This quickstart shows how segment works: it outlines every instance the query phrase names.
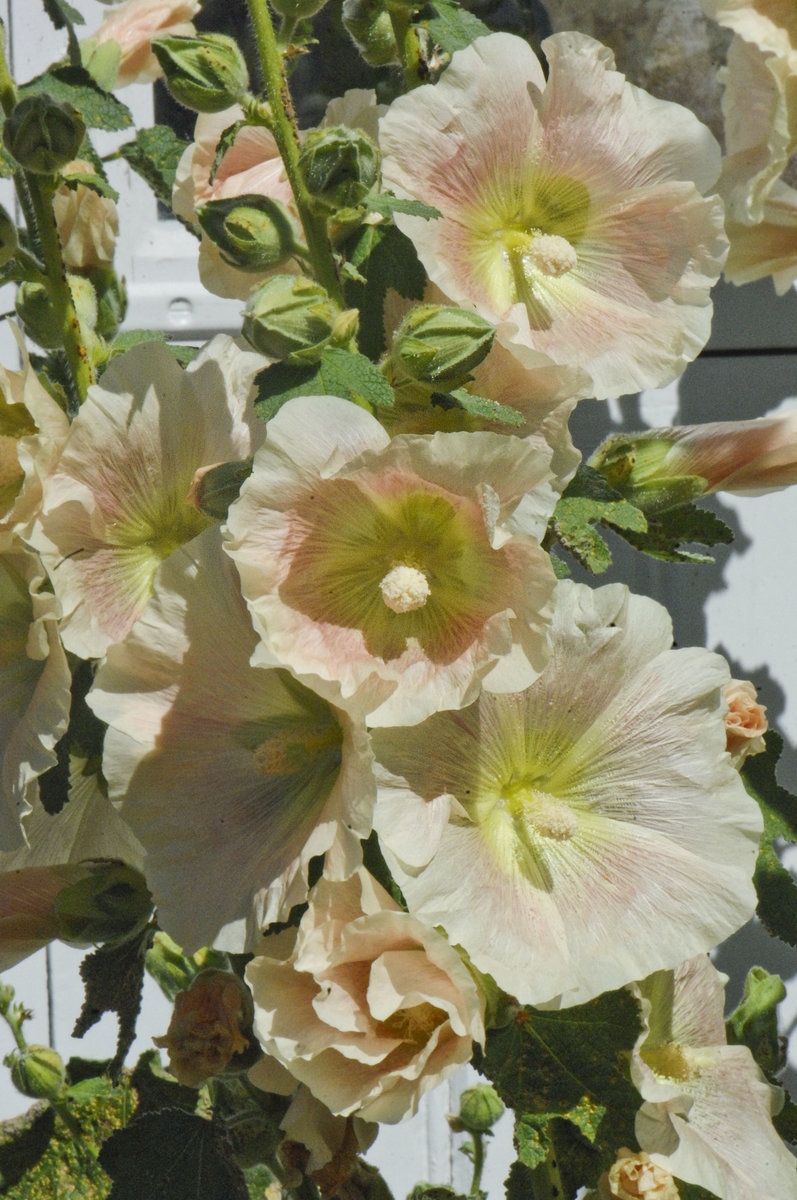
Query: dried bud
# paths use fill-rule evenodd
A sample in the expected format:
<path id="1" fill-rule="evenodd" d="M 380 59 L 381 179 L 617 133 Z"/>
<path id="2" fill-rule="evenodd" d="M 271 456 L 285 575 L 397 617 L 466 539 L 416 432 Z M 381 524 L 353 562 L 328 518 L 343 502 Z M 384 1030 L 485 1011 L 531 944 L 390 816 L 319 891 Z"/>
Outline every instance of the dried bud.
<path id="1" fill-rule="evenodd" d="M 489 354 L 495 334 L 495 328 L 476 313 L 459 308 L 424 303 L 413 308 L 403 321 L 394 338 L 393 358 L 411 378 L 424 382 L 451 386 L 464 379 Z"/>
<path id="2" fill-rule="evenodd" d="M 0 267 L 5 266 L 16 254 L 18 247 L 18 233 L 16 225 L 12 218 L 5 208 L 0 204 Z"/>
<path id="3" fill-rule="evenodd" d="M 304 141 L 300 157 L 300 164 L 309 192 L 332 211 L 358 206 L 378 181 L 380 160 L 379 149 L 362 131 L 350 129 L 344 126 L 333 126 L 310 130 Z"/>
<path id="4" fill-rule="evenodd" d="M 34 282 L 23 282 L 18 289 L 15 301 L 15 309 L 27 336 L 44 349 L 55 349 L 62 344 L 63 331 L 52 304 L 48 290 L 45 284 Z"/>
<path id="5" fill-rule="evenodd" d="M 198 112 L 209 113 L 219 112 L 239 102 L 248 90 L 249 78 L 245 61 L 236 41 L 223 34 L 209 33 L 192 37 L 166 36 L 152 40 L 151 46 L 164 73 L 169 92 L 179 103 Z"/>
<path id="6" fill-rule="evenodd" d="M 241 1031 L 252 1023 L 253 1009 L 251 994 L 239 978 L 230 972 L 213 969 L 200 972 L 188 989 L 177 995 L 171 1020 L 166 1035 L 154 1039 L 155 1044 L 168 1050 L 170 1071 L 181 1084 L 198 1088 L 203 1082 L 227 1068 L 233 1058 L 247 1050 L 250 1042 Z"/>
<path id="7" fill-rule="evenodd" d="M 345 346 L 354 332 L 350 312 L 341 313 L 322 286 L 304 277 L 291 275 L 274 275 L 253 293 L 244 311 L 243 334 L 254 347 L 267 357 L 299 364 L 316 362 L 327 345 Z"/>
<path id="8" fill-rule="evenodd" d="M 222 258 L 233 267 L 247 272 L 260 273 L 282 267 L 297 251 L 297 230 L 287 210 L 279 201 L 263 195 L 249 194 L 210 201 L 197 208 L 197 217 L 204 231 L 219 248 Z"/>
<path id="9" fill-rule="evenodd" d="M 54 1100 L 64 1085 L 64 1068 L 60 1056 L 51 1047 L 40 1045 L 32 1045 L 11 1060 L 10 1064 L 12 1081 L 17 1090 L 29 1098 Z"/>
<path id="10" fill-rule="evenodd" d="M 389 13 L 377 0 L 344 0 L 342 12 L 343 23 L 365 62 L 372 66 L 381 66 L 393 64 L 401 61 Z"/>
<path id="11" fill-rule="evenodd" d="M 482 1084 L 464 1090 L 460 1098 L 460 1110 L 458 1116 L 449 1119 L 449 1123 L 455 1132 L 468 1132 L 474 1134 L 482 1134 L 490 1130 L 503 1114 L 505 1106 L 492 1085 Z"/>
<path id="12" fill-rule="evenodd" d="M 3 143 L 6 149 L 23 168 L 37 174 L 54 175 L 77 155 L 85 133 L 85 124 L 71 105 L 57 102 L 40 93 L 22 98 L 6 121 L 3 130 Z"/>
<path id="13" fill-rule="evenodd" d="M 143 876 L 137 871 L 121 863 L 98 861 L 87 865 L 89 872 L 84 878 L 60 891 L 54 904 L 58 926 L 57 937 L 64 941 L 80 944 L 109 943 L 125 939 L 144 927 L 152 911 L 152 901 Z"/>

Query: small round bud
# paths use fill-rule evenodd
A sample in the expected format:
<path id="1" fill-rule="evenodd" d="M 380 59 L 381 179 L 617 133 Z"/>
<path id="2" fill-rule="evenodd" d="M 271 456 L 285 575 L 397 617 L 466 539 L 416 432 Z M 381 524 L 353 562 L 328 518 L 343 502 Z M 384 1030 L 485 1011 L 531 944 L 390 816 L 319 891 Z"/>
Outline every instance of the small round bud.
<path id="1" fill-rule="evenodd" d="M 340 126 L 333 126 L 309 131 L 304 141 L 299 161 L 308 190 L 330 210 L 354 207 L 359 205 L 379 180 L 380 155 L 377 146 L 363 132 Z"/>
<path id="2" fill-rule="evenodd" d="M 28 281 L 21 284 L 17 291 L 15 302 L 16 311 L 26 334 L 30 339 L 45 349 L 55 349 L 62 344 L 62 328 L 53 308 L 47 287 L 41 283 Z"/>
<path id="3" fill-rule="evenodd" d="M 85 124 L 71 105 L 57 102 L 41 93 L 22 98 L 6 121 L 3 130 L 3 143 L 6 149 L 23 168 L 37 174 L 54 175 L 77 155 L 85 133 Z"/>
<path id="4" fill-rule="evenodd" d="M 127 938 L 146 925 L 152 910 L 152 901 L 143 876 L 136 870 L 120 863 L 102 861 L 86 865 L 91 869 L 85 877 L 61 890 L 56 898 L 55 909 L 58 925 L 58 939 L 82 945 L 97 943 L 110 943 Z"/>
<path id="5" fill-rule="evenodd" d="M 198 112 L 209 113 L 219 112 L 239 102 L 249 88 L 249 78 L 246 63 L 236 41 L 223 34 L 209 33 L 190 37 L 168 36 L 152 39 L 151 46 L 165 75 L 168 91 L 179 103 Z"/>
<path id="6" fill-rule="evenodd" d="M 413 308 L 403 321 L 394 337 L 393 360 L 413 379 L 438 385 L 453 385 L 467 377 L 470 371 L 480 363 L 490 351 L 495 335 L 495 328 L 476 313 L 464 309 L 423 303 Z"/>
<path id="7" fill-rule="evenodd" d="M 29 1098 L 54 1100 L 64 1085 L 64 1068 L 60 1056 L 51 1047 L 40 1045 L 32 1045 L 13 1058 L 10 1064 L 12 1081 L 17 1090 Z"/>
<path id="8" fill-rule="evenodd" d="M 457 1117 L 451 1118 L 449 1123 L 456 1132 L 484 1133 L 491 1129 L 503 1114 L 505 1106 L 492 1085 L 482 1084 L 466 1089 L 460 1096 L 460 1111 Z"/>
<path id="9" fill-rule="evenodd" d="M 15 255 L 18 249 L 18 233 L 16 225 L 12 218 L 5 208 L 0 204 L 0 267 L 5 266 Z"/>
<path id="10" fill-rule="evenodd" d="M 116 333 L 125 316 L 127 305 L 127 295 L 124 280 L 120 278 L 111 267 L 98 267 L 88 271 L 88 278 L 95 290 L 97 306 L 96 327 L 97 334 L 106 339 L 111 339 Z"/>
<path id="11" fill-rule="evenodd" d="M 225 262 L 242 271 L 257 273 L 273 270 L 283 265 L 295 254 L 297 247 L 296 229 L 285 206 L 270 197 L 253 194 L 210 201 L 197 208 L 197 217 L 204 231 L 218 247 Z"/>
<path id="12" fill-rule="evenodd" d="M 390 16 L 377 0 L 344 0 L 342 12 L 343 23 L 365 62 L 372 66 L 390 65 L 401 61 Z"/>
<path id="13" fill-rule="evenodd" d="M 248 302 L 244 313 L 243 334 L 254 347 L 267 357 L 297 363 L 317 361 L 326 345 L 339 343 L 339 335 L 335 327 L 341 315 L 324 288 L 313 281 L 301 276 L 287 275 L 274 275 L 253 293 Z"/>

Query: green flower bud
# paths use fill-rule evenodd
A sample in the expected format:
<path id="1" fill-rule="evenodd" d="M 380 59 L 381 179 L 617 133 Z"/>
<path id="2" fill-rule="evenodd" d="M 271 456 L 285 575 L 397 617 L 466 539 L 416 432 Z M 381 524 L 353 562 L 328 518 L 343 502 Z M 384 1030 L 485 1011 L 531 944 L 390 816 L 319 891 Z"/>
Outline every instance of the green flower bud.
<path id="1" fill-rule="evenodd" d="M 67 278 L 77 316 L 81 326 L 92 330 L 96 328 L 97 318 L 97 295 L 91 282 L 87 277 L 69 272 Z"/>
<path id="2" fill-rule="evenodd" d="M 213 113 L 221 111 L 240 101 L 249 88 L 249 78 L 246 63 L 236 41 L 223 34 L 209 33 L 195 36 L 165 36 L 152 39 L 151 46 L 165 75 L 169 92 L 179 103 L 198 112 Z"/>
<path id="3" fill-rule="evenodd" d="M 62 344 L 62 328 L 53 308 L 46 285 L 34 282 L 23 282 L 17 290 L 15 308 L 26 335 L 44 349 L 54 349 Z"/>
<path id="4" fill-rule="evenodd" d="M 15 255 L 18 249 L 18 231 L 15 223 L 10 215 L 4 207 L 0 204 L 0 267 L 5 266 Z"/>
<path id="5" fill-rule="evenodd" d="M 22 98 L 6 121 L 3 130 L 3 143 L 6 149 L 23 168 L 34 173 L 52 175 L 77 156 L 85 133 L 85 124 L 71 105 L 57 102 L 41 93 Z"/>
<path id="6" fill-rule="evenodd" d="M 0 978 L 0 1015 L 5 1016 L 9 1011 L 15 995 L 15 989 L 9 984 L 4 984 Z"/>
<path id="7" fill-rule="evenodd" d="M 454 1132 L 469 1132 L 473 1134 L 482 1134 L 490 1130 L 504 1112 L 504 1104 L 492 1085 L 482 1084 L 466 1089 L 460 1096 L 460 1111 L 457 1117 L 449 1118 L 449 1122 Z"/>
<path id="8" fill-rule="evenodd" d="M 55 911 L 58 924 L 58 938 L 81 945 L 96 943 L 111 943 L 126 939 L 145 926 L 152 912 L 152 900 L 143 877 L 139 872 L 121 863 L 99 861 L 90 865 L 90 872 L 83 879 L 62 889 L 55 900 Z"/>
<path id="9" fill-rule="evenodd" d="M 394 338 L 393 360 L 413 379 L 438 385 L 453 385 L 467 377 L 470 371 L 484 359 L 491 349 L 495 333 L 494 327 L 476 313 L 464 309 L 424 303 L 412 309 L 402 322 Z"/>
<path id="10" fill-rule="evenodd" d="M 107 340 L 113 338 L 124 318 L 127 306 L 127 295 L 124 280 L 120 278 L 111 267 L 96 267 L 88 271 L 87 275 L 95 291 L 97 304 L 96 333 Z"/>
<path id="11" fill-rule="evenodd" d="M 56 1051 L 47 1046 L 39 1045 L 32 1045 L 11 1060 L 10 1064 L 12 1081 L 17 1090 L 29 1098 L 54 1100 L 63 1087 L 65 1077 L 63 1063 Z"/>
<path id="12" fill-rule="evenodd" d="M 673 443 L 662 435 L 641 433 L 637 435 L 617 435 L 602 443 L 590 458 L 588 465 L 600 472 L 615 491 L 648 515 L 659 514 L 704 494 L 708 489 L 708 480 L 698 475 L 668 473 L 665 464 Z"/>
<path id="13" fill-rule="evenodd" d="M 297 251 L 297 230 L 285 206 L 270 197 L 253 194 L 211 201 L 197 208 L 197 216 L 204 231 L 218 247 L 225 262 L 242 271 L 260 273 L 278 268 L 286 263 Z"/>
<path id="14" fill-rule="evenodd" d="M 777 1019 L 777 1006 L 786 996 L 786 988 L 780 977 L 769 973 L 762 967 L 754 966 L 750 970 L 746 979 L 742 1001 L 725 1023 L 729 1043 L 747 1045 L 759 1065 L 769 1074 L 775 1075 L 784 1066 L 784 1043 L 778 1034 Z"/>
<path id="15" fill-rule="evenodd" d="M 304 277 L 291 275 L 274 275 L 258 288 L 249 299 L 244 313 L 243 334 L 252 345 L 267 357 L 299 364 L 316 362 L 327 345 L 345 346 L 356 328 L 356 317 L 352 317 L 352 309 L 342 314 L 322 286 Z"/>
<path id="16" fill-rule="evenodd" d="M 270 0 L 271 6 L 281 16 L 296 20 L 307 19 L 312 17 L 324 7 L 326 0 Z"/>
<path id="17" fill-rule="evenodd" d="M 366 63 L 373 66 L 380 66 L 394 64 L 401 61 L 390 16 L 377 0 L 344 0 L 342 12 L 343 23 Z"/>
<path id="18" fill-rule="evenodd" d="M 363 132 L 340 126 L 310 130 L 304 141 L 299 161 L 308 190 L 331 210 L 353 207 L 360 204 L 379 179 L 380 154 L 376 146 Z"/>

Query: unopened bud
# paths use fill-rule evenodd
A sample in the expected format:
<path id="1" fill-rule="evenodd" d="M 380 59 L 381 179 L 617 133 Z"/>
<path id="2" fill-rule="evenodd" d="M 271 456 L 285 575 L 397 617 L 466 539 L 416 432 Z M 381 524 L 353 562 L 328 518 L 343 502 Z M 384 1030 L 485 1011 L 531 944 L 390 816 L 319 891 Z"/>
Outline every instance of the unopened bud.
<path id="1" fill-rule="evenodd" d="M 152 901 L 143 876 L 136 870 L 120 863 L 108 862 L 88 863 L 89 872 L 84 878 L 60 891 L 54 904 L 58 926 L 57 936 L 62 940 L 79 944 L 110 943 L 127 938 L 144 927 L 152 911 Z"/>
<path id="2" fill-rule="evenodd" d="M 345 345 L 352 335 L 352 318 L 347 314 L 342 314 L 322 286 L 302 276 L 276 275 L 268 279 L 250 297 L 244 313 L 243 334 L 254 347 L 267 357 L 299 364 L 316 362 L 327 345 Z"/>
<path id="3" fill-rule="evenodd" d="M 478 1134 L 486 1133 L 501 1117 L 506 1107 L 492 1085 L 482 1084 L 464 1090 L 460 1098 L 460 1113 L 455 1117 L 449 1118 L 449 1123 L 455 1132 L 467 1132 Z"/>
<path id="4" fill-rule="evenodd" d="M 372 66 L 381 66 L 388 65 L 401 61 L 390 16 L 378 0 L 344 0 L 342 11 L 343 23 L 365 62 Z"/>
<path id="5" fill-rule="evenodd" d="M 55 1099 L 63 1086 L 65 1077 L 63 1063 L 56 1051 L 47 1046 L 39 1045 L 31 1045 L 24 1051 L 12 1058 L 10 1065 L 12 1082 L 19 1092 L 32 1099 Z"/>
<path id="6" fill-rule="evenodd" d="M 0 267 L 5 266 L 15 255 L 18 249 L 18 233 L 16 225 L 12 218 L 5 208 L 0 204 Z"/>
<path id="7" fill-rule="evenodd" d="M 3 143 L 6 149 L 23 168 L 37 174 L 52 175 L 76 157 L 85 133 L 85 124 L 71 105 L 53 100 L 42 93 L 22 97 L 3 126 Z"/>
<path id="8" fill-rule="evenodd" d="M 613 489 L 648 515 L 655 515 L 690 501 L 706 492 L 707 480 L 697 474 L 668 472 L 667 460 L 672 442 L 665 437 L 641 433 L 637 435 L 618 435 L 605 441 L 589 459 L 589 465 L 601 473 Z"/>
<path id="9" fill-rule="evenodd" d="M 494 327 L 476 313 L 459 308 L 424 303 L 413 308 L 403 321 L 394 338 L 393 358 L 411 378 L 428 383 L 452 385 L 463 379 L 484 359 L 491 349 L 495 333 Z"/>
<path id="10" fill-rule="evenodd" d="M 67 279 L 72 296 L 76 314 L 82 327 L 95 330 L 97 322 L 97 296 L 91 281 L 86 277 L 78 274 L 68 273 Z"/>
<path id="11" fill-rule="evenodd" d="M 55 349 L 62 344 L 63 329 L 53 307 L 47 287 L 41 283 L 27 281 L 21 284 L 17 291 L 15 302 L 16 311 L 26 334 L 30 339 L 45 349 Z"/>
<path id="12" fill-rule="evenodd" d="M 111 267 L 98 267 L 88 271 L 88 278 L 95 290 L 97 307 L 96 332 L 105 339 L 111 339 L 116 333 L 125 316 L 127 305 L 127 295 L 124 280 L 120 278 Z"/>
<path id="13" fill-rule="evenodd" d="M 170 1071 L 179 1082 L 187 1086 L 198 1087 L 209 1078 L 229 1068 L 232 1060 L 248 1051 L 250 1041 L 242 1032 L 252 1024 L 253 1004 L 251 995 L 243 982 L 231 972 L 210 969 L 200 972 L 186 991 L 178 992 L 167 1034 L 153 1039 L 156 1045 L 168 1049 Z"/>
<path id="14" fill-rule="evenodd" d="M 219 112 L 239 102 L 249 88 L 249 77 L 245 61 L 236 41 L 232 38 L 218 33 L 209 33 L 189 37 L 167 36 L 152 39 L 151 46 L 165 75 L 168 91 L 179 103 L 198 112 L 209 113 Z"/>
<path id="15" fill-rule="evenodd" d="M 253 194 L 210 201 L 197 208 L 197 217 L 204 231 L 219 248 L 222 258 L 233 267 L 246 272 L 260 273 L 283 266 L 297 251 L 297 232 L 287 209 L 278 201 L 266 196 Z"/>
<path id="16" fill-rule="evenodd" d="M 331 210 L 354 207 L 361 203 L 378 181 L 380 160 L 379 151 L 374 142 L 361 131 L 333 125 L 309 131 L 304 141 L 300 156 L 300 165 L 308 189 L 313 196 Z"/>

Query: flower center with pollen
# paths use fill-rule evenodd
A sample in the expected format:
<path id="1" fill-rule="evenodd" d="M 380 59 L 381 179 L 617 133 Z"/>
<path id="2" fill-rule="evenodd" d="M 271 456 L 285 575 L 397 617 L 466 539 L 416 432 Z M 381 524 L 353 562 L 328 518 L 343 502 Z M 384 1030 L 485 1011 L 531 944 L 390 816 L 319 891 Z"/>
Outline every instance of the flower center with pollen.
<path id="1" fill-rule="evenodd" d="M 392 567 L 383 578 L 379 585 L 384 603 L 394 613 L 405 613 L 424 607 L 431 593 L 428 581 L 423 572 L 417 568 L 406 564 L 399 564 Z"/>
<path id="2" fill-rule="evenodd" d="M 579 822 L 577 814 L 571 807 L 554 796 L 524 784 L 516 784 L 504 790 L 502 798 L 503 805 L 515 819 L 519 819 L 532 831 L 543 838 L 559 841 L 568 841 L 578 832 Z"/>
<path id="3" fill-rule="evenodd" d="M 503 241 L 513 273 L 516 277 L 520 274 L 525 282 L 529 282 L 529 275 L 543 276 L 557 278 L 568 273 L 577 266 L 578 257 L 573 246 L 566 238 L 556 234 L 546 234 L 537 230 L 515 229 L 508 229 L 503 232 Z"/>

